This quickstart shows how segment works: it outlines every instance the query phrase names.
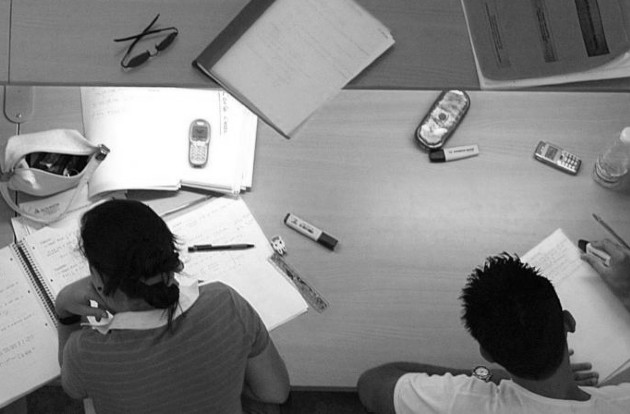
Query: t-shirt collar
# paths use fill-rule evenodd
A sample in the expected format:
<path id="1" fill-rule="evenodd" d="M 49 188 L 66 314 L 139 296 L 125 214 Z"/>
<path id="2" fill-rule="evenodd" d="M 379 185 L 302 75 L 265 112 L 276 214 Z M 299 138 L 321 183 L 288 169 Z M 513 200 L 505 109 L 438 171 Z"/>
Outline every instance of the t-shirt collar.
<path id="1" fill-rule="evenodd" d="M 145 330 L 157 328 L 168 324 L 168 312 L 164 309 L 153 309 L 155 310 L 121 312 L 114 315 L 110 318 L 94 323 L 87 324 L 102 334 L 106 334 L 111 330 L 117 329 L 140 330 Z M 188 310 L 195 302 L 199 296 L 199 287 L 196 279 L 187 275 L 180 274 L 175 276 L 179 286 L 180 293 L 179 298 L 179 304 L 173 317 L 175 319 Z"/>

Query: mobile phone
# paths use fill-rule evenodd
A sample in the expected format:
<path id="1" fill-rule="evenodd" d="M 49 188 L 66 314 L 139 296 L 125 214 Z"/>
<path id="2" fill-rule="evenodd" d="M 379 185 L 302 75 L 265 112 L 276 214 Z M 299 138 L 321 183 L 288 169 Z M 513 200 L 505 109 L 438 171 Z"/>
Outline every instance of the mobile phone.
<path id="1" fill-rule="evenodd" d="M 581 160 L 575 155 L 553 144 L 541 140 L 536 147 L 534 154 L 535 159 L 562 171 L 574 175 L 577 173 L 581 165 Z"/>
<path id="2" fill-rule="evenodd" d="M 444 90 L 438 97 L 429 110 L 416 130 L 415 135 L 417 141 L 422 148 L 429 150 L 440 149 L 462 121 L 470 106 L 470 99 L 466 92 L 459 90 Z"/>
<path id="3" fill-rule="evenodd" d="M 192 166 L 199 168 L 205 166 L 208 160 L 209 147 L 211 136 L 211 131 L 210 124 L 206 121 L 202 119 L 197 119 L 191 122 L 189 130 L 189 161 Z"/>

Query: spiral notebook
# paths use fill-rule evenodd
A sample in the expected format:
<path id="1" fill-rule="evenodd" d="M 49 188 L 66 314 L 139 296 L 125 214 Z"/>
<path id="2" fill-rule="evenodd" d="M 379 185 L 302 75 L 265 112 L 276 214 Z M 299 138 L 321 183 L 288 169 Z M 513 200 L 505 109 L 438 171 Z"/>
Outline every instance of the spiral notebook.
<path id="1" fill-rule="evenodd" d="M 12 378 L 0 387 L 0 408 L 8 404 L 58 376 L 60 372 L 58 361 L 58 343 L 54 301 L 60 290 L 68 284 L 89 275 L 89 267 L 79 248 L 79 222 L 69 216 L 65 225 L 54 228 L 47 227 L 26 236 L 20 241 L 0 250 L 0 378 Z M 233 287 L 257 310 L 266 326 L 270 330 L 305 312 L 307 305 L 293 285 L 266 260 L 273 253 L 267 239 L 243 200 L 236 198 L 218 197 L 167 220 L 168 226 L 183 244 L 218 243 L 233 243 L 235 237 L 255 244 L 255 248 L 245 251 L 187 254 L 181 251 L 186 273 L 205 283 L 220 281 Z"/>
<path id="2" fill-rule="evenodd" d="M 59 375 L 59 365 L 57 359 L 57 333 L 54 309 L 54 299 L 62 287 L 89 274 L 88 266 L 78 249 L 76 228 L 68 229 L 62 231 L 45 228 L 26 237 L 21 241 L 0 250 L 0 377 L 12 379 L 4 382 L 0 390 L 0 407 L 6 405 Z"/>

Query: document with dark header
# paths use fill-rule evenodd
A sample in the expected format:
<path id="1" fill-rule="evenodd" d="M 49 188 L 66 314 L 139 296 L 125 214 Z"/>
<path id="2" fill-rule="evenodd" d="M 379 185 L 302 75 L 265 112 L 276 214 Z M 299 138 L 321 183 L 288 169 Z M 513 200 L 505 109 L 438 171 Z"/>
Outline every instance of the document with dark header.
<path id="1" fill-rule="evenodd" d="M 253 0 L 248 3 L 239 14 L 195 60 L 193 65 L 220 84 L 232 95 L 285 137 L 291 136 L 302 123 L 316 110 L 335 95 L 349 82 L 392 45 L 395 41 L 387 28 L 352 0 Z"/>
<path id="2" fill-rule="evenodd" d="M 629 17 L 630 6 L 619 0 L 513 0 L 506 2 L 499 0 L 462 0 L 481 88 L 486 89 L 499 89 L 523 87 L 623 77 L 630 76 L 630 42 L 626 25 Z"/>

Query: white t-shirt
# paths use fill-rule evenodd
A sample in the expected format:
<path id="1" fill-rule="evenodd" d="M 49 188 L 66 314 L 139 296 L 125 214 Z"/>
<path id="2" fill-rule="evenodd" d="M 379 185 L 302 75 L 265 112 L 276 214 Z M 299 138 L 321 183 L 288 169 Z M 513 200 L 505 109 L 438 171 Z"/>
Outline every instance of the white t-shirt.
<path id="1" fill-rule="evenodd" d="M 397 414 L 428 414 L 432 413 L 449 414 L 499 413 L 504 414 L 536 413 L 545 414 L 581 413 L 596 414 L 630 414 L 630 383 L 599 388 L 591 387 L 581 387 L 581 389 L 592 396 L 588 401 L 571 401 L 548 398 L 529 391 L 510 380 L 504 380 L 498 385 L 465 375 L 452 376 L 451 374 L 430 376 L 424 373 L 410 373 L 402 376 L 397 382 L 394 392 L 394 406 Z"/>

